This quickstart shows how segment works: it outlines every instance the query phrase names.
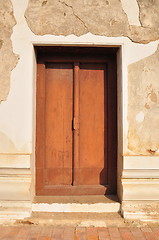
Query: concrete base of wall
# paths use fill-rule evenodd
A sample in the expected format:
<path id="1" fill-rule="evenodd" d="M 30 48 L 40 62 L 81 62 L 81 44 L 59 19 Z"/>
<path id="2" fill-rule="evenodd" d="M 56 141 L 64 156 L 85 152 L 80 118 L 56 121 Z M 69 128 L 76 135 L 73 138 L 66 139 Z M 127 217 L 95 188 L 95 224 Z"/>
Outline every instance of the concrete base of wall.
<path id="1" fill-rule="evenodd" d="M 18 219 L 23 219 L 30 216 L 31 214 L 31 203 L 28 201 L 1 201 L 0 204 L 0 223 L 13 223 Z"/>
<path id="2" fill-rule="evenodd" d="M 31 185 L 32 179 L 30 167 L 30 156 L 29 154 L 23 155 L 25 154 L 0 154 L 0 201 L 30 201 L 31 197 Z"/>
<path id="3" fill-rule="evenodd" d="M 121 206 L 121 210 L 122 216 L 126 219 L 137 219 L 143 221 L 159 222 L 159 201 L 123 201 Z"/>
<path id="4" fill-rule="evenodd" d="M 123 200 L 126 201 L 153 201 L 159 201 L 159 179 L 149 179 L 151 178 L 146 179 L 146 178 L 141 179 L 137 179 L 133 178 L 135 179 L 122 179 L 123 191 Z"/>
<path id="5" fill-rule="evenodd" d="M 43 213 L 49 213 L 54 215 L 62 213 L 87 214 L 93 214 L 116 213 L 120 212 L 125 219 L 130 220 L 136 220 L 152 222 L 159 222 L 159 201 L 123 201 L 120 206 L 120 203 L 109 199 L 107 202 L 100 201 L 98 203 L 94 201 L 86 203 L 85 201 L 81 202 L 72 201 L 68 202 L 65 200 L 57 202 L 51 202 L 50 198 L 48 198 L 48 202 L 43 202 L 43 203 L 39 201 L 32 203 L 28 201 L 0 201 L 0 223 L 12 223 L 19 219 L 21 220 L 29 218 L 33 215 Z M 43 222 L 43 219 L 37 221 Z"/>

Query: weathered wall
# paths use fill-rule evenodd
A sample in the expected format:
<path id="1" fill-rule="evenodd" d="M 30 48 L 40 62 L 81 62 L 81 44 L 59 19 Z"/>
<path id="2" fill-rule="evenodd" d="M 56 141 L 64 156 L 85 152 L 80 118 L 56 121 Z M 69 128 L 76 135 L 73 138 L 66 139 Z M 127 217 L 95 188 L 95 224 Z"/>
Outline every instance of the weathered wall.
<path id="1" fill-rule="evenodd" d="M 113 37 L 124 36 L 130 38 L 133 42 L 145 43 L 159 39 L 159 5 L 158 1 L 142 0 L 137 0 L 139 11 L 139 18 L 140 26 L 130 24 L 128 17 L 128 13 L 124 11 L 123 4 L 124 0 L 115 0 L 111 1 L 107 0 L 84 0 L 80 1 L 74 0 L 28 0 L 28 6 L 25 12 L 25 17 L 29 27 L 34 34 L 39 35 L 51 34 L 52 35 L 68 35 L 72 34 L 79 36 L 89 32 L 93 34 Z M 158 112 L 158 83 L 157 79 L 158 73 L 158 50 L 154 55 L 130 66 L 128 75 L 129 85 L 129 95 L 128 118 L 129 127 L 128 136 L 128 146 L 129 154 L 157 154 L 159 146 L 159 135 L 157 130 Z M 1 66 L 0 71 L 0 101 L 5 100 L 8 94 L 10 85 L 10 75 L 11 71 L 15 66 L 18 60 L 18 56 L 14 54 L 12 48 L 11 35 L 16 21 L 13 13 L 13 9 L 10 0 L 0 2 L 0 62 Z"/>
<path id="2" fill-rule="evenodd" d="M 2 187 L 5 181 L 6 185 L 0 190 L 0 199 L 8 200 L 9 196 L 10 188 L 15 189 L 14 200 L 28 200 L 34 197 L 34 169 L 35 165 L 34 158 L 35 121 L 36 63 L 33 46 L 33 43 L 37 45 L 49 45 L 53 44 L 66 45 L 72 44 L 97 45 L 121 45 L 119 60 L 120 75 L 118 68 L 119 104 L 119 131 L 120 129 L 119 139 L 120 145 L 118 171 L 118 188 L 120 199 L 131 200 L 133 195 L 134 199 L 159 199 L 157 191 L 159 184 L 158 180 L 153 180 L 158 178 L 159 164 L 158 160 L 159 136 L 158 124 L 159 90 L 158 80 L 159 72 L 158 67 L 159 50 L 156 51 L 159 40 L 159 9 L 157 0 L 74 0 L 6 0 L 0 2 L 0 62 L 1 66 L 0 71 L 1 75 L 0 80 L 0 154 L 1 163 L 0 182 Z M 21 183 L 19 192 L 17 193 L 17 182 Z M 10 75 L 11 71 L 11 84 L 10 88 Z M 147 185 L 151 181 L 152 184 Z"/>
<path id="3" fill-rule="evenodd" d="M 61 35 L 65 35 L 74 34 L 78 36 L 90 32 L 94 34 L 112 36 L 119 36 L 126 35 L 129 30 L 128 22 L 127 17 L 122 8 L 120 1 L 116 0 L 107 1 L 105 0 L 80 0 L 82 1 L 74 0 L 44 0 L 46 1 L 40 0 L 41 1 L 30 0 L 25 16 L 29 26 L 34 33 L 42 35 L 46 34 Z"/>
<path id="4" fill-rule="evenodd" d="M 130 26 L 131 34 L 130 38 L 131 37 L 133 41 L 147 43 L 145 42 L 153 41 L 159 39 L 159 2 L 156 0 L 137 0 L 137 1 L 139 8 L 139 18 L 141 25 L 140 27 L 136 26 Z"/>
<path id="5" fill-rule="evenodd" d="M 10 0 L 6 0 L 4 1 L 0 1 L 0 67 L 0 102 L 4 100 L 6 100 L 6 98 L 8 94 L 10 85 L 10 75 L 11 71 L 15 66 L 17 62 L 18 58 L 13 52 L 12 47 L 11 36 L 13 27 L 16 23 L 13 13 L 13 10 L 12 5 Z"/>
<path id="6" fill-rule="evenodd" d="M 88 32 L 98 35 L 102 35 L 114 37 L 121 36 L 129 37 L 133 42 L 145 43 L 159 39 L 159 2 L 154 0 L 136 0 L 139 8 L 139 18 L 140 26 L 130 25 L 127 14 L 123 9 L 123 1 L 115 0 L 111 1 L 107 0 L 84 0 L 80 1 L 74 0 L 42 0 L 38 1 L 34 0 L 30 0 L 25 15 L 28 25 L 33 32 L 38 35 L 50 34 L 57 35 L 65 35 L 74 34 L 79 36 Z M 158 94 L 159 86 L 158 76 L 159 74 L 159 55 L 158 50 L 154 55 L 134 64 L 129 67 L 129 73 L 128 77 L 129 81 L 129 95 L 128 118 L 129 127 L 128 136 L 128 146 L 129 154 L 139 154 L 143 155 L 159 153 L 159 131 L 157 125 L 159 118 L 158 110 L 159 104 Z"/>
<path id="7" fill-rule="evenodd" d="M 94 34 L 114 37 L 121 36 L 129 37 L 132 41 L 136 42 L 145 43 L 152 41 L 157 40 L 159 35 L 158 20 L 158 14 L 159 10 L 157 1 L 146 1 L 138 0 L 137 2 L 141 10 L 140 13 L 140 20 L 141 26 L 130 25 L 126 14 L 124 11 L 120 0 L 80 0 L 82 1 L 74 0 L 30 0 L 25 16 L 29 26 L 34 33 L 42 35 L 46 34 L 61 35 L 65 35 L 74 34 L 79 36 L 85 33 L 90 32 Z"/>
<path id="8" fill-rule="evenodd" d="M 129 80 L 129 106 L 128 119 L 129 123 L 128 142 L 128 148 L 133 152 L 131 153 L 139 155 L 141 154 L 145 155 L 150 154 L 154 155 L 155 154 L 159 154 L 159 130 L 158 126 L 159 122 L 159 78 L 158 80 L 159 74 L 159 49 L 154 54 L 144 59 L 129 66 L 129 72 L 128 76 Z"/>

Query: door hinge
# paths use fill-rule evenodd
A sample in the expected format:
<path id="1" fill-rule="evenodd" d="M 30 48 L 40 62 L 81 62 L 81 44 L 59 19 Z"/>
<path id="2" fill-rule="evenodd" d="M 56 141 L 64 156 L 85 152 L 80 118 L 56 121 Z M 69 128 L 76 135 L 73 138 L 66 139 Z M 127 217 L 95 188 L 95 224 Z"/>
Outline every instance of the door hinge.
<path id="1" fill-rule="evenodd" d="M 79 117 L 74 117 L 73 120 L 73 130 L 78 130 L 79 128 Z"/>

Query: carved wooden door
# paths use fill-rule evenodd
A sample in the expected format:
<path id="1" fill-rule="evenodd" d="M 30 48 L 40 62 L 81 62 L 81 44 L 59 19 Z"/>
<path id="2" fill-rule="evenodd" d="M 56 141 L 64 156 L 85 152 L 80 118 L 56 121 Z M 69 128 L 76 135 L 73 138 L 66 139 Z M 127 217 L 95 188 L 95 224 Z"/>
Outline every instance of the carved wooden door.
<path id="1" fill-rule="evenodd" d="M 116 175 L 116 166 L 111 156 L 115 158 L 111 152 L 112 144 L 116 144 L 116 136 L 111 136 L 112 131 L 108 128 L 114 128 L 116 123 L 112 118 L 116 118 L 114 109 L 109 113 L 113 103 L 116 109 L 116 89 L 113 89 L 114 83 L 108 73 L 108 63 L 81 61 L 61 61 L 56 62 L 54 61 L 42 62 L 38 64 L 37 93 L 37 127 L 36 150 L 36 187 L 37 195 L 68 195 L 107 194 L 114 193 L 116 188 Z"/>

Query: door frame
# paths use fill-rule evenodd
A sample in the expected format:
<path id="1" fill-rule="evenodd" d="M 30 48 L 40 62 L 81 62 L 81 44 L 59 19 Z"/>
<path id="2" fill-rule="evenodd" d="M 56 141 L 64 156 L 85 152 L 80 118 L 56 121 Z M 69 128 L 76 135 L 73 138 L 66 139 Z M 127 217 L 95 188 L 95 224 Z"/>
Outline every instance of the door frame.
<path id="1" fill-rule="evenodd" d="M 121 180 L 123 168 L 123 146 L 124 132 L 127 131 L 127 126 L 125 127 L 123 126 L 123 122 L 127 122 L 127 121 L 124 116 L 126 116 L 126 112 L 127 110 L 125 105 L 124 104 L 124 100 L 128 99 L 127 98 L 127 81 L 126 74 L 127 72 L 125 67 L 124 66 L 124 62 L 126 62 L 124 58 L 124 50 L 125 46 L 123 42 L 116 42 L 112 45 L 110 42 L 106 44 L 107 41 L 102 40 L 100 43 L 91 42 L 83 43 L 85 42 L 77 41 L 80 43 L 76 44 L 74 39 L 73 41 L 68 43 L 67 40 L 65 43 L 64 41 L 60 42 L 60 41 L 53 44 L 52 42 L 48 41 L 41 42 L 37 41 L 36 40 L 33 44 L 33 61 L 34 66 L 33 69 L 34 87 L 33 106 L 34 104 L 33 114 L 34 118 L 33 119 L 33 124 L 34 128 L 33 137 L 34 141 L 33 146 L 34 151 L 33 152 L 31 164 L 32 177 L 31 194 L 31 199 L 34 199 L 35 195 L 35 174 L 36 176 L 35 169 L 36 168 L 35 161 L 35 153 L 36 123 L 36 110 L 35 112 L 36 106 L 36 74 L 37 76 L 36 67 L 36 60 L 37 62 L 36 56 L 35 49 L 34 47 L 39 46 L 84 46 L 91 47 L 93 43 L 93 47 L 105 47 L 107 48 L 118 47 L 117 58 L 117 134 L 118 138 L 117 141 L 118 145 L 117 150 L 117 192 L 118 198 L 122 201 L 123 190 L 122 189 L 122 184 Z"/>

